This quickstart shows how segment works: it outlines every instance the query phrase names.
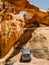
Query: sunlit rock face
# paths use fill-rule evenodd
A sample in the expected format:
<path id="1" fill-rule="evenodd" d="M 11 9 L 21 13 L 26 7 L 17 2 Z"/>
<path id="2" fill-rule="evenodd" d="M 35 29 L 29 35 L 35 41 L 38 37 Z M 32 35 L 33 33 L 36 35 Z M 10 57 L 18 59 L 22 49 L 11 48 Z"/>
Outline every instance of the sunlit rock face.
<path id="1" fill-rule="evenodd" d="M 10 4 L 8 4 L 9 5 L 11 6 L 10 4 L 14 5 L 15 8 L 14 9 L 16 12 L 13 12 L 18 14 L 20 11 L 26 11 L 26 12 L 29 12 L 35 15 L 35 17 L 33 18 L 35 20 L 35 19 L 38 19 L 40 21 L 40 23 L 46 24 L 46 25 L 49 25 L 49 16 L 46 10 L 46 12 L 39 9 L 37 6 L 35 6 L 36 5 L 30 4 L 28 0 L 4 0 L 4 3 L 5 1 L 9 2 Z M 13 11 L 13 8 L 12 9 L 10 8 L 10 12 L 12 10 Z M 45 19 L 45 17 L 47 18 Z M 8 7 L 10 7 L 8 6 Z M 45 21 L 45 20 L 47 20 Z M 20 3 L 20 4 L 19 3 Z M 7 4 L 6 4 L 7 5 Z M 36 18 L 37 17 L 37 18 Z"/>
<path id="2" fill-rule="evenodd" d="M 41 27 L 37 28 L 33 33 L 32 31 L 32 34 L 29 35 L 33 35 L 31 37 L 28 41 L 24 47 L 24 48 L 28 48 L 31 49 L 32 55 L 37 58 L 40 59 L 45 59 L 49 60 L 49 27 Z M 29 38 L 30 36 L 27 37 Z M 29 33 L 29 31 L 27 32 Z M 30 30 L 30 34 L 31 32 Z M 26 34 L 27 36 L 27 33 Z"/>
<path id="3" fill-rule="evenodd" d="M 39 18 L 41 17 L 35 14 L 27 13 L 25 13 L 24 16 L 25 23 L 38 23 L 42 24 L 49 25 L 49 14 L 47 12 L 47 15 L 46 15 L 42 18 L 43 17 Z M 40 14 L 39 13 L 39 15 L 40 15 Z"/>
<path id="4" fill-rule="evenodd" d="M 7 2 L 3 2 L 5 3 L 1 2 L 0 5 L 3 6 L 4 4 L 4 7 L 0 8 L 0 58 L 6 55 L 15 42 L 17 42 L 21 35 L 23 31 L 24 23 L 24 19 L 22 18 L 18 15 L 16 15 L 15 11 L 15 7 L 9 3 Z"/>
<path id="5" fill-rule="evenodd" d="M 36 24 L 40 23 L 41 20 L 40 19 L 38 16 L 30 13 L 25 13 L 24 15 L 24 19 L 26 24 L 30 24 L 33 23 L 31 24 L 36 23 Z"/>
<path id="6" fill-rule="evenodd" d="M 20 17 L 16 15 L 15 15 L 12 13 L 7 12 L 4 17 L 4 19 L 0 24 L 0 57 L 2 57 L 8 52 L 11 47 L 12 45 L 13 47 L 13 45 L 17 40 L 18 42 L 18 40 L 20 37 L 22 33 L 24 25 L 24 20 Z"/>
<path id="7" fill-rule="evenodd" d="M 39 21 L 40 23 L 43 23 L 49 25 L 49 15 L 47 15 L 48 14 L 39 10 L 39 8 L 33 5 L 30 4 L 27 0 L 9 0 L 9 1 L 6 0 L 6 1 L 4 1 L 4 3 L 2 2 L 0 3 L 1 7 L 0 7 L 0 41 L 1 43 L 0 43 L 0 57 L 2 57 L 7 54 L 6 54 L 14 43 L 15 42 L 19 39 L 22 33 L 22 30 L 24 25 L 23 19 L 21 19 L 21 17 L 16 16 L 17 13 L 19 13 L 20 11 L 26 11 L 26 12 L 29 12 L 32 13 L 31 16 L 30 15 L 27 15 L 30 16 L 29 18 L 26 18 L 25 22 L 29 21 L 29 23 L 31 22 L 31 23 L 35 21 Z M 37 34 L 39 33 L 36 34 L 32 36 L 37 38 L 36 39 L 32 39 L 35 40 L 36 42 L 33 42 L 37 44 L 34 44 L 32 43 L 34 47 L 32 48 L 39 47 L 42 48 L 42 46 L 44 47 L 45 45 L 46 47 L 49 45 L 45 44 L 45 42 L 47 43 L 47 41 L 45 37 L 43 34 L 40 34 L 39 36 Z M 29 33 L 27 33 L 29 37 Z M 43 36 L 44 36 L 44 39 L 43 39 Z M 32 14 L 34 14 L 33 16 Z M 37 35 L 37 36 L 35 36 L 35 35 Z M 26 36 L 25 38 L 27 38 Z M 42 43 L 44 43 L 43 45 Z M 43 40 L 43 41 L 40 40 Z M 19 3 L 21 3 L 19 4 Z M 36 15 L 34 16 L 34 15 Z M 45 17 L 47 17 L 45 18 Z M 40 32 L 42 32 L 40 31 Z M 31 47 L 29 46 L 29 47 Z M 3 50 L 3 49 L 5 49 Z M 44 53 L 46 53 L 44 52 Z M 34 55 L 35 56 L 35 54 Z M 47 16 L 48 16 L 48 17 Z M 44 31 L 45 32 L 45 31 Z M 39 37 L 39 38 L 38 38 Z M 41 38 L 40 38 L 41 37 Z M 41 38 L 42 38 L 42 39 Z M 39 40 L 39 41 L 38 41 Z M 41 42 L 40 41 L 41 41 Z M 44 41 L 44 42 L 43 41 Z M 38 44 L 39 43 L 39 44 Z M 36 57 L 37 57 L 37 56 Z M 47 57 L 46 57 L 47 58 Z"/>

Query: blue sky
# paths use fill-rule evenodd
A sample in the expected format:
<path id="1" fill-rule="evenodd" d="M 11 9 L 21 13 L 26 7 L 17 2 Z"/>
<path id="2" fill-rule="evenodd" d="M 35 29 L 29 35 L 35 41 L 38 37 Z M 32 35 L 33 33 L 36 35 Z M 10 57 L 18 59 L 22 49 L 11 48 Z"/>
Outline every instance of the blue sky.
<path id="1" fill-rule="evenodd" d="M 49 7 L 49 0 L 29 0 L 30 2 L 31 3 L 36 5 L 41 9 L 48 9 Z"/>
<path id="2" fill-rule="evenodd" d="M 40 9 L 45 10 L 47 10 L 49 7 L 49 0 L 29 0 L 30 3 L 37 5 Z M 23 16 L 24 12 L 22 12 L 21 11 L 20 16 Z"/>

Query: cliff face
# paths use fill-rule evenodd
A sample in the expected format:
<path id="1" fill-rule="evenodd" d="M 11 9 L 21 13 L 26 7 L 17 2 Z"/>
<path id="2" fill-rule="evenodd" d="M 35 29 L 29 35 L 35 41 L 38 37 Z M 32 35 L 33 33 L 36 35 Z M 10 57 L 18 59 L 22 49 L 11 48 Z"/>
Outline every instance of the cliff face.
<path id="1" fill-rule="evenodd" d="M 0 9 L 1 10 L 0 13 L 0 58 L 7 54 L 8 52 L 15 42 L 17 42 L 21 35 L 23 30 L 24 24 L 24 19 L 23 19 L 19 16 L 15 14 L 15 12 L 14 8 L 11 8 L 14 6 L 7 2 L 4 2 L 4 9 L 2 6 Z M 2 5 L 3 5 L 2 1 L 1 4 Z"/>
<path id="2" fill-rule="evenodd" d="M 18 14 L 20 11 L 24 11 L 29 12 L 35 15 L 34 19 L 37 20 L 38 19 L 40 22 L 41 23 L 48 25 L 49 25 L 49 15 L 47 11 L 46 12 L 41 10 L 37 7 L 34 5 L 29 3 L 29 1 L 25 0 L 3 0 L 5 3 L 5 1 L 11 3 L 13 5 L 14 5 L 15 8 L 14 8 L 16 12 L 14 12 Z M 20 3 L 20 4 L 19 5 L 19 3 Z M 38 18 L 36 18 L 36 17 L 37 17 Z"/>
<path id="3" fill-rule="evenodd" d="M 6 55 L 7 52 L 9 51 L 10 48 L 11 48 L 11 46 L 13 46 L 14 42 L 16 42 L 20 37 L 22 33 L 22 31 L 25 23 L 24 23 L 24 20 L 23 19 L 21 19 L 21 17 L 16 16 L 16 14 L 18 14 L 20 11 L 26 11 L 26 12 L 29 12 L 32 13 L 32 14 L 26 14 L 24 18 L 26 23 L 34 23 L 35 21 L 38 21 L 39 23 L 43 23 L 49 25 L 49 14 L 46 12 L 41 11 L 39 8 L 31 4 L 27 0 L 3 0 L 3 2 L 0 2 L 1 7 L 0 7 L 0 26 L 1 28 L 0 28 L 0 41 L 1 43 L 0 43 L 0 57 L 3 57 L 4 55 Z M 30 16 L 30 18 L 26 17 L 26 16 Z M 32 15 L 32 14 L 34 14 Z M 2 1 L 2 0 L 1 0 Z M 4 49 L 4 50 L 3 50 Z"/>
<path id="4" fill-rule="evenodd" d="M 16 10 L 16 12 L 19 13 L 20 11 L 24 11 L 29 12 L 35 15 L 35 20 L 36 18 L 36 14 L 38 19 L 39 20 L 41 21 L 39 22 L 47 25 L 49 25 L 49 14 L 48 13 L 41 10 L 37 7 L 34 5 L 29 3 L 29 1 L 25 0 L 9 0 L 11 1 L 7 0 L 5 0 L 11 2 L 14 6 L 15 4 Z M 46 20 L 45 18 L 46 16 Z M 19 5 L 19 3 L 20 3 L 20 4 Z"/>
<path id="5" fill-rule="evenodd" d="M 1 27 L 0 32 L 0 57 L 2 57 L 8 52 L 11 47 L 12 45 L 13 47 L 13 45 L 17 40 L 18 42 L 18 40 L 20 37 L 22 33 L 24 22 L 23 24 L 23 19 L 21 19 L 21 18 L 14 15 L 13 14 L 14 18 L 12 20 L 8 20 L 8 17 L 11 17 L 13 16 L 9 14 L 11 13 L 7 14 L 6 13 L 5 18 L 2 22 L 1 24 L 0 22 Z M 12 18 L 10 18 L 10 19 L 11 19 Z"/>

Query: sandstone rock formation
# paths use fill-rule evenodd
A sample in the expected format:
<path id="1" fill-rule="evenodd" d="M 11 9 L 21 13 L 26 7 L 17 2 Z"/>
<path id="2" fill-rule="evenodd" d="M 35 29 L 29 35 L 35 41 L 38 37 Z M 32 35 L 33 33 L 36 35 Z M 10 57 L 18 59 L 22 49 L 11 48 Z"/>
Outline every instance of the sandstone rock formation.
<path id="1" fill-rule="evenodd" d="M 0 58 L 7 54 L 9 50 L 13 45 L 17 40 L 18 42 L 18 40 L 20 37 L 21 36 L 24 24 L 24 20 L 20 17 L 19 16 L 9 12 L 6 12 L 2 21 L 0 24 Z"/>
<path id="2" fill-rule="evenodd" d="M 49 27 L 48 26 L 47 27 L 46 26 L 45 27 L 40 27 L 35 29 L 34 32 L 33 29 L 31 30 L 31 28 L 27 30 L 26 28 L 26 31 L 24 31 L 24 34 L 21 36 L 20 40 L 18 41 L 18 44 L 15 45 L 17 47 L 15 47 L 17 49 L 15 50 L 16 51 L 16 55 L 14 57 L 12 56 L 12 58 L 10 58 L 11 63 L 13 63 L 13 65 L 20 64 L 20 65 L 23 65 L 23 64 L 26 65 L 27 64 L 22 62 L 20 63 L 20 57 L 21 57 L 21 49 L 28 49 L 28 48 L 31 49 L 31 62 L 27 63 L 28 64 L 30 65 L 31 64 L 31 65 L 49 65 Z M 17 50 L 17 51 L 16 50 Z M 18 58 L 18 59 L 17 59 Z"/>
<path id="3" fill-rule="evenodd" d="M 29 12 L 35 15 L 35 20 L 37 16 L 38 20 L 40 20 L 40 23 L 43 23 L 43 24 L 49 25 L 49 14 L 48 13 L 41 10 L 37 7 L 35 5 L 29 3 L 29 1 L 26 0 L 6 0 L 6 1 L 8 1 L 14 5 L 15 5 L 16 8 L 16 13 L 19 13 L 20 11 L 26 11 L 26 12 Z M 5 0 L 4 0 L 5 1 Z M 20 4 L 19 4 L 20 3 Z"/>
<path id="4" fill-rule="evenodd" d="M 27 41 L 27 43 L 25 43 L 24 47 L 26 49 L 26 48 L 30 48 L 32 50 L 32 54 L 35 57 L 39 59 L 46 59 L 46 60 L 49 60 L 49 27 L 40 27 L 36 29 L 34 32 L 31 33 L 31 34 L 29 34 L 30 36 L 28 36 L 28 39 L 31 36 L 31 38 Z M 29 30 L 28 33 L 26 34 L 26 38 L 29 32 Z M 24 37 L 22 38 L 24 40 L 26 39 Z M 31 32 L 31 31 L 30 32 Z M 32 35 L 32 36 L 31 35 Z M 24 42 L 23 43 L 24 43 Z"/>
<path id="5" fill-rule="evenodd" d="M 25 13 L 24 15 L 24 19 L 26 24 L 33 23 L 39 24 L 38 25 L 43 23 L 44 24 L 49 25 L 49 15 L 45 16 L 41 22 L 41 18 L 39 16 L 29 13 Z"/>
<path id="6" fill-rule="evenodd" d="M 19 18 L 17 18 L 16 13 L 17 15 L 20 11 L 24 11 L 29 12 L 33 14 L 34 14 L 34 21 L 38 21 L 37 20 L 41 23 L 43 23 L 49 25 L 49 14 L 46 12 L 41 11 L 39 8 L 31 4 L 26 0 L 0 0 L 3 2 L 0 2 L 1 7 L 0 8 L 0 43 L 1 41 L 0 46 L 0 57 L 3 57 L 9 50 L 14 43 L 15 42 L 19 39 L 22 33 L 22 31 L 24 24 L 23 20 Z M 32 23 L 33 19 L 32 22 L 30 19 L 29 23 L 31 21 Z M 3 49 L 4 47 L 4 51 Z M 12 30 L 11 31 L 11 29 L 12 29 Z"/>
<path id="7" fill-rule="evenodd" d="M 35 23 L 38 24 L 36 23 L 40 23 L 40 18 L 36 15 L 29 13 L 25 13 L 24 15 L 24 19 L 26 24 L 30 24 L 33 23 L 31 24 Z"/>

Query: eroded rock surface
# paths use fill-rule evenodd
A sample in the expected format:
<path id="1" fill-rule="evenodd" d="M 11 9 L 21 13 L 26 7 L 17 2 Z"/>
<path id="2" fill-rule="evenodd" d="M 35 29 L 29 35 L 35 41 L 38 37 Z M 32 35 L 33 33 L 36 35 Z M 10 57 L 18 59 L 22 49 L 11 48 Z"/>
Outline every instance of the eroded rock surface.
<path id="1" fill-rule="evenodd" d="M 30 48 L 32 51 L 33 56 L 37 58 L 44 59 L 48 59 L 49 61 L 49 27 L 41 27 L 37 28 L 32 34 L 32 37 L 31 38 L 24 47 L 25 48 Z"/>
<path id="2" fill-rule="evenodd" d="M 3 2 L 0 0 L 0 57 L 2 57 L 7 54 L 10 49 L 17 40 L 18 42 L 18 40 L 20 37 L 21 36 L 24 25 L 24 19 L 17 15 L 16 16 L 15 6 L 12 4 L 6 1 Z"/>
<path id="3" fill-rule="evenodd" d="M 38 8 L 38 7 L 34 5 L 29 3 L 29 0 L 4 0 L 2 1 L 7 1 L 14 5 L 15 7 L 16 13 L 19 13 L 21 11 L 29 12 L 35 15 L 35 19 L 37 19 L 41 20 L 39 22 L 44 24 L 49 25 L 49 15 L 46 10 L 45 12 L 43 9 L 43 11 Z M 20 3 L 20 4 L 19 5 L 19 3 Z M 38 18 L 36 18 L 36 17 L 37 17 Z"/>

